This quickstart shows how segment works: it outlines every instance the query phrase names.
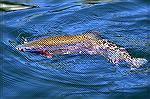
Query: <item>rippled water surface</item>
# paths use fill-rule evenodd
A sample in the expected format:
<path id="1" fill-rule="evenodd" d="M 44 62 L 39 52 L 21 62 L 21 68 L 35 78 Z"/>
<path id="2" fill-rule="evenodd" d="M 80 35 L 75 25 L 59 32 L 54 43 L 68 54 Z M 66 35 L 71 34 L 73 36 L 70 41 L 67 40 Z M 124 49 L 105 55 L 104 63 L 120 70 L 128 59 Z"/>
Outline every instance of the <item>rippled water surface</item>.
<path id="1" fill-rule="evenodd" d="M 112 96 L 116 97 L 127 98 L 127 97 L 148 99 L 150 91 L 149 85 L 150 71 L 150 45 L 149 41 L 150 37 L 150 25 L 149 4 L 150 4 L 148 0 L 104 0 L 7 0 L 7 1 L 30 6 L 35 6 L 37 7 L 13 11 L 0 11 L 0 29 L 1 37 L 0 41 L 1 71 L 2 78 L 0 83 L 2 90 L 1 98 L 5 99 L 10 99 L 11 96 L 18 96 L 19 99 L 42 98 L 46 98 L 50 99 L 61 98 L 69 99 L 76 98 L 104 99 L 107 97 L 112 98 Z M 58 55 L 51 59 L 46 58 L 41 56 L 29 53 L 24 53 L 17 51 L 14 47 L 19 44 L 23 43 L 23 38 L 26 38 L 30 41 L 47 36 L 76 35 L 87 31 L 89 30 L 96 30 L 100 32 L 103 37 L 126 48 L 132 56 L 148 59 L 148 63 L 134 71 L 130 71 L 130 68 L 125 64 L 121 64 L 116 66 L 109 62 L 103 57 L 99 55 Z"/>

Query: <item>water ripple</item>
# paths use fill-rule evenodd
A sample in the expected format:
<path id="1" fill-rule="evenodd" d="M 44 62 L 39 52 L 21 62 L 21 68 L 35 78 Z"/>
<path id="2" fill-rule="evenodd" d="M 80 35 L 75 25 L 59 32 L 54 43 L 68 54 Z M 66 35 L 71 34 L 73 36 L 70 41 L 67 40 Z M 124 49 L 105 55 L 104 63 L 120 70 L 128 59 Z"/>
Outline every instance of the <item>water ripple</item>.
<path id="1" fill-rule="evenodd" d="M 24 1 L 18 1 L 24 3 L 31 5 L 38 5 L 40 8 L 35 8 L 15 11 L 9 12 L 3 12 L 3 14 L 0 13 L 0 17 L 4 17 L 0 21 L 0 27 L 2 35 L 2 39 L 0 41 L 0 55 L 2 59 L 0 60 L 2 64 L 1 68 L 3 81 L 1 81 L 3 89 L 3 96 L 21 96 L 36 97 L 34 98 L 41 97 L 66 98 L 81 97 L 91 97 L 91 98 L 115 95 L 125 96 L 126 95 L 132 95 L 141 93 L 143 96 L 147 91 L 144 90 L 150 85 L 148 81 L 150 72 L 150 64 L 149 45 L 148 41 L 149 39 L 148 35 L 149 31 L 149 17 L 147 14 L 148 10 L 144 3 L 139 3 L 135 0 L 130 0 L 125 2 L 121 1 L 117 2 L 113 0 L 109 2 L 102 3 L 103 0 L 93 0 L 94 4 L 89 4 L 89 0 L 58 1 L 54 0 L 48 1 L 40 1 L 34 0 L 29 3 Z M 145 58 L 149 61 L 146 65 L 134 71 L 130 71 L 130 68 L 125 64 L 120 64 L 118 67 L 108 62 L 108 60 L 103 57 L 99 55 L 57 55 L 50 59 L 37 55 L 29 53 L 24 53 L 20 52 L 15 49 L 15 45 L 21 44 L 23 42 L 23 38 L 26 38 L 30 41 L 43 37 L 47 36 L 66 35 L 75 35 L 93 29 L 95 29 L 101 32 L 101 35 L 105 38 L 118 44 L 126 48 L 132 56 Z"/>

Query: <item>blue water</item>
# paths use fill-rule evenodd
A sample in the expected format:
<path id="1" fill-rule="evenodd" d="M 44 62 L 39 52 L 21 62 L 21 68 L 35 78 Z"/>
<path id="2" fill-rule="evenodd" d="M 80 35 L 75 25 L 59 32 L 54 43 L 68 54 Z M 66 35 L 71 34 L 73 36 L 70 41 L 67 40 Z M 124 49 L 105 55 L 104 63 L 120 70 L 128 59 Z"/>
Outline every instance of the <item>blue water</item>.
<path id="1" fill-rule="evenodd" d="M 148 0 L 121 0 L 123 1 L 115 0 L 21 0 L 6 0 L 9 1 L 14 1 L 21 4 L 33 5 L 38 7 L 27 9 L 14 11 L 0 12 L 0 31 L 1 35 L 0 43 L 1 79 L 0 83 L 1 87 L 1 98 L 6 99 L 28 99 L 32 98 L 39 99 L 55 99 L 59 98 L 64 99 L 82 98 L 93 99 L 120 98 L 133 98 L 146 99 L 150 98 L 150 52 L 149 54 L 150 46 L 149 40 L 150 38 L 150 25 L 149 4 L 150 4 Z M 30 53 L 23 53 L 16 50 L 15 46 L 22 43 L 24 38 L 26 38 L 30 41 L 43 37 L 48 36 L 73 35 L 80 34 L 89 30 L 96 30 L 100 32 L 103 37 L 113 42 L 126 48 L 133 57 L 138 57 L 147 59 L 148 63 L 134 71 L 130 71 L 130 68 L 125 64 L 121 64 L 116 66 L 103 57 L 99 55 L 58 55 L 51 59 Z"/>

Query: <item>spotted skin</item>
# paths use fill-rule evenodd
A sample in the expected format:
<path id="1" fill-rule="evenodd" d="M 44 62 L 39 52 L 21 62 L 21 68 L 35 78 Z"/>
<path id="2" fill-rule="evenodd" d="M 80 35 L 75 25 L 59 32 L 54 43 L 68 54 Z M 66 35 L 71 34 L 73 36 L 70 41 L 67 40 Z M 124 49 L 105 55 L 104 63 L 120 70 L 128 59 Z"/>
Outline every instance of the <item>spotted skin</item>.
<path id="1" fill-rule="evenodd" d="M 124 49 L 126 48 L 121 47 L 114 43 L 102 38 L 97 35 L 100 34 L 96 32 L 96 33 L 92 31 L 93 32 L 88 32 L 80 35 L 70 36 L 59 36 L 43 38 L 38 40 L 33 41 L 24 43 L 24 44 L 16 46 L 16 50 L 17 49 L 23 52 L 28 52 L 37 53 L 41 55 L 48 57 L 46 58 L 51 58 L 54 56 L 52 55 L 61 54 L 99 54 L 105 57 L 111 62 L 114 64 L 119 64 L 119 62 L 124 61 L 130 64 L 130 67 L 133 68 L 139 67 L 141 65 L 146 63 L 148 61 L 145 59 L 139 58 L 141 59 L 132 58 L 130 54 Z"/>

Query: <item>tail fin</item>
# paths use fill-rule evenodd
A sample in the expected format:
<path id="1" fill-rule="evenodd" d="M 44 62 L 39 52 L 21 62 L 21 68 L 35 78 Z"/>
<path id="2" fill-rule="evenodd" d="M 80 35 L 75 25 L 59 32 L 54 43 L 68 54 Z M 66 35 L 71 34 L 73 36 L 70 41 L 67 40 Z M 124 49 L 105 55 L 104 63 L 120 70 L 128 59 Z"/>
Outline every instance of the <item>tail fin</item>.
<path id="1" fill-rule="evenodd" d="M 131 70 L 135 69 L 133 68 L 138 68 L 143 65 L 147 63 L 148 61 L 146 59 L 142 58 L 133 58 L 131 62 Z"/>

